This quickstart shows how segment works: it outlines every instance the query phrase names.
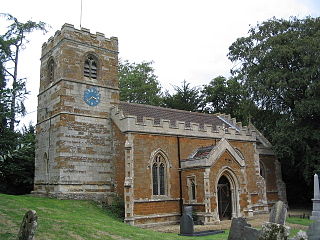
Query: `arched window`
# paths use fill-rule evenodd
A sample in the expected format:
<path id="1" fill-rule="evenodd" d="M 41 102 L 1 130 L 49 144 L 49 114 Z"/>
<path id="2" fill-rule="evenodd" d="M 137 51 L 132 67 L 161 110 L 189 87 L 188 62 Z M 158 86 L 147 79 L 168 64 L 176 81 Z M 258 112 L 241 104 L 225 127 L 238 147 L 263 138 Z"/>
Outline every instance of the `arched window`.
<path id="1" fill-rule="evenodd" d="M 50 82 L 53 82 L 54 80 L 54 73 L 55 67 L 54 60 L 51 58 L 48 63 L 48 78 Z"/>
<path id="2" fill-rule="evenodd" d="M 166 195 L 166 163 L 164 158 L 162 154 L 158 153 L 154 158 L 152 166 L 152 173 L 153 191 L 153 195 Z"/>
<path id="3" fill-rule="evenodd" d="M 97 79 L 97 61 L 96 57 L 91 54 L 90 55 L 89 54 L 85 60 L 84 65 L 84 76 L 93 79 Z"/>

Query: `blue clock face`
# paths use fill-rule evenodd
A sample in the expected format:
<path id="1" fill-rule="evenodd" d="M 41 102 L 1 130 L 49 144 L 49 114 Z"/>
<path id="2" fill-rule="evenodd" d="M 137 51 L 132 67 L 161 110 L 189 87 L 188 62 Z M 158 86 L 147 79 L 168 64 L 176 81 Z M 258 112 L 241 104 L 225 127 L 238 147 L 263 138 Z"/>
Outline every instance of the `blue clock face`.
<path id="1" fill-rule="evenodd" d="M 86 103 L 90 106 L 97 106 L 100 102 L 101 94 L 99 92 L 97 88 L 93 87 L 90 88 L 85 90 L 83 98 Z"/>

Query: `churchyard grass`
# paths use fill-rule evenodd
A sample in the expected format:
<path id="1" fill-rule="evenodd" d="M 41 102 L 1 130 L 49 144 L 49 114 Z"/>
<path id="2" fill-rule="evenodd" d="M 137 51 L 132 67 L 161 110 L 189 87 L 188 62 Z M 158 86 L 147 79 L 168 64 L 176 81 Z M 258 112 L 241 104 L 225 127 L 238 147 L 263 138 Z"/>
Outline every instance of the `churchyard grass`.
<path id="1" fill-rule="evenodd" d="M 307 226 L 309 226 L 313 221 L 306 218 L 290 217 L 286 219 L 286 221 L 287 223 L 296 224 Z"/>
<path id="2" fill-rule="evenodd" d="M 16 196 L 0 194 L 0 240 L 11 240 L 16 239 L 22 219 L 27 210 L 31 209 L 36 210 L 38 217 L 38 226 L 36 236 L 36 240 L 93 240 L 98 239 L 137 240 L 150 239 L 154 240 L 161 239 L 175 240 L 184 239 L 194 239 L 189 237 L 183 237 L 176 234 L 168 233 L 161 233 L 130 226 L 123 223 L 106 210 L 100 207 L 95 203 L 89 201 L 61 200 L 37 197 L 29 196 Z M 196 237 L 200 240 L 223 240 L 227 239 L 228 231 L 224 233 L 212 236 Z"/>

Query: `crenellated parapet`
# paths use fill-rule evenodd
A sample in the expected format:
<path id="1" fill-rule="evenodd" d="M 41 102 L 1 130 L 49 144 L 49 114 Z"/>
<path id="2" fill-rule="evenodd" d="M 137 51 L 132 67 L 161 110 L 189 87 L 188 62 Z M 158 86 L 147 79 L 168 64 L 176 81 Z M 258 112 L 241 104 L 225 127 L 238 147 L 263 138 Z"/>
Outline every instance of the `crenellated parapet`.
<path id="1" fill-rule="evenodd" d="M 111 110 L 111 117 L 112 119 L 122 132 L 133 132 L 155 134 L 173 135 L 180 136 L 185 136 L 207 138 L 223 138 L 233 140 L 237 140 L 256 141 L 256 131 L 250 129 L 246 126 L 243 127 L 234 120 L 232 120 L 232 124 L 230 123 L 228 117 L 224 124 L 215 126 L 210 124 L 205 124 L 201 126 L 197 123 L 193 122 L 187 123 L 183 121 L 177 121 L 173 125 L 171 120 L 165 119 L 157 119 L 149 117 L 143 117 L 141 121 L 137 116 L 125 114 L 118 106 L 114 106 Z M 233 123 L 237 124 L 237 128 Z M 225 118 L 225 115 L 222 117 Z"/>
<path id="2" fill-rule="evenodd" d="M 90 29 L 85 28 L 77 29 L 71 24 L 65 23 L 60 30 L 56 31 L 54 36 L 49 38 L 47 42 L 43 43 L 42 48 L 42 53 L 41 57 L 43 57 L 51 51 L 64 39 L 75 42 L 84 43 L 88 44 L 88 46 L 106 49 L 109 51 L 113 51 L 118 54 L 118 38 L 114 37 L 106 38 L 104 34 L 99 32 L 94 33 L 90 33 Z"/>
<path id="3" fill-rule="evenodd" d="M 104 34 L 98 32 L 94 34 L 87 28 L 76 29 L 73 25 L 65 23 L 60 30 L 56 31 L 55 35 L 51 37 L 42 45 L 40 80 L 40 95 L 45 91 L 62 81 L 65 81 L 89 84 L 96 86 L 112 88 L 116 90 L 118 89 L 118 40 L 116 37 L 106 38 Z"/>
<path id="4" fill-rule="evenodd" d="M 222 119 L 228 123 L 229 124 L 233 126 L 237 129 L 239 130 L 242 129 L 242 122 L 237 122 L 236 118 L 232 118 L 231 115 L 227 114 L 220 113 L 216 114 L 215 114 L 218 118 Z"/>

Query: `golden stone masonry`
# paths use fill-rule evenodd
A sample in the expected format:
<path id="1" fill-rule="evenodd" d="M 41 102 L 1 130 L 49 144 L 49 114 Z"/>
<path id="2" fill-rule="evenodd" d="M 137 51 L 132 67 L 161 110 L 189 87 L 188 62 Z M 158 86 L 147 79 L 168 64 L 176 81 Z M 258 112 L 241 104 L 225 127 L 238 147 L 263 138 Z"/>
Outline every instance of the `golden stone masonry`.
<path id="1" fill-rule="evenodd" d="M 73 25 L 66 24 L 42 46 L 40 77 L 40 89 L 38 97 L 37 134 L 34 193 L 64 199 L 91 199 L 109 203 L 116 197 L 124 198 L 125 205 L 125 222 L 134 225 L 145 226 L 149 225 L 175 223 L 179 221 L 183 205 L 193 206 L 197 218 L 205 224 L 214 224 L 221 220 L 264 213 L 278 200 L 286 201 L 285 186 L 281 178 L 280 165 L 267 139 L 253 126 L 244 126 L 228 115 L 218 114 L 205 114 L 123 102 L 119 102 L 118 73 L 118 41 L 116 37 L 107 38 L 101 33 L 92 34 L 88 29 L 75 29 Z"/>

